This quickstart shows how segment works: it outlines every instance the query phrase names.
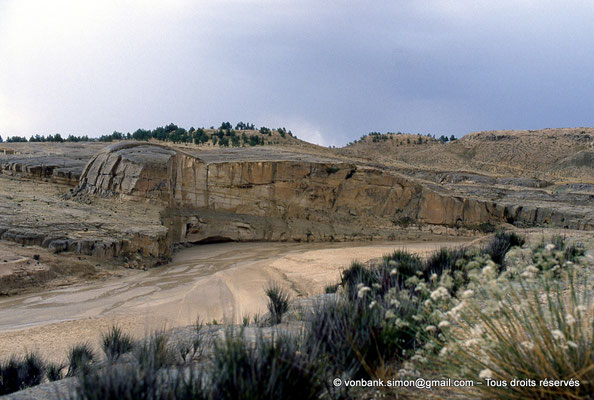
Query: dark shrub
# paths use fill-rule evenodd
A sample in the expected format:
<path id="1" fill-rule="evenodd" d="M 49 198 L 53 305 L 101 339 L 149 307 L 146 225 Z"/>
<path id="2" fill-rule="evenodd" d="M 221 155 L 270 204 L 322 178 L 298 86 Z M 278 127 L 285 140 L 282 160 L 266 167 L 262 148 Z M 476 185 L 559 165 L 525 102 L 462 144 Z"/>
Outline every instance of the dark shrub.
<path id="1" fill-rule="evenodd" d="M 480 232 L 487 233 L 491 233 L 495 232 L 496 228 L 492 223 L 488 222 L 484 222 L 484 223 L 479 224 L 477 228 Z"/>
<path id="2" fill-rule="evenodd" d="M 29 387 L 37 385 L 43 380 L 45 371 L 45 366 L 43 361 L 37 353 L 27 353 L 24 358 L 11 357 L 9 361 L 4 365 L 0 364 L 0 395 L 12 393 L 23 389 Z"/>
<path id="3" fill-rule="evenodd" d="M 284 314 L 288 311 L 290 303 L 290 295 L 282 288 L 276 283 L 271 283 L 265 290 L 268 300 L 267 306 L 269 311 L 271 315 L 271 319 L 273 324 L 278 324 L 282 322 L 282 318 Z"/>
<path id="4" fill-rule="evenodd" d="M 429 280 L 432 274 L 436 273 L 440 277 L 445 271 L 449 271 L 454 278 L 454 284 L 453 291 L 456 291 L 459 287 L 468 283 L 468 277 L 463 265 L 460 265 L 459 260 L 463 260 L 467 257 L 467 253 L 465 249 L 458 249 L 440 248 L 440 250 L 434 253 L 428 258 L 426 262 L 423 276 L 425 280 Z"/>
<path id="5" fill-rule="evenodd" d="M 324 390 L 323 370 L 313 354 L 300 350 L 298 340 L 292 337 L 282 335 L 269 339 L 258 336 L 255 343 L 250 343 L 243 337 L 243 331 L 238 332 L 228 329 L 224 340 L 215 344 L 211 377 L 209 381 L 210 399 L 244 399 L 248 400 L 267 399 L 318 399 Z"/>
<path id="6" fill-rule="evenodd" d="M 318 354 L 320 358 L 327 360 L 330 375 L 335 374 L 339 375 L 343 374 L 348 377 L 364 374 L 362 362 L 373 348 L 373 334 L 381 322 L 379 314 L 375 312 L 366 312 L 367 306 L 362 302 L 354 301 L 329 300 L 315 304 L 311 312 L 307 317 L 307 331 L 305 340 L 307 353 Z"/>
<path id="7" fill-rule="evenodd" d="M 583 245 L 579 244 L 572 243 L 565 246 L 564 253 L 565 259 L 568 261 L 576 262 L 578 258 L 585 255 L 585 249 Z"/>
<path id="8" fill-rule="evenodd" d="M 19 390 L 23 388 L 21 377 L 21 369 L 22 361 L 18 360 L 14 357 L 10 357 L 12 358 L 4 365 L 0 365 L 0 394 L 6 394 L 14 392 Z"/>
<path id="9" fill-rule="evenodd" d="M 200 400 L 208 398 L 202 387 L 203 379 L 201 370 L 191 367 L 170 370 L 151 368 L 141 368 L 128 364 L 114 364 L 110 367 L 89 372 L 80 376 L 79 383 L 70 398 L 78 400 L 169 400 L 173 399 L 180 400 Z M 154 365 L 153 361 L 148 363 Z"/>
<path id="10" fill-rule="evenodd" d="M 46 367 L 46 375 L 47 379 L 51 382 L 63 379 L 64 377 L 62 372 L 66 367 L 64 364 L 48 363 Z"/>
<path id="11" fill-rule="evenodd" d="M 326 294 L 333 294 L 337 292 L 340 285 L 341 284 L 333 284 L 335 285 L 330 285 L 326 286 L 325 291 Z"/>
<path id="12" fill-rule="evenodd" d="M 93 364 L 96 358 L 95 354 L 91 346 L 87 343 L 83 343 L 75 346 L 71 348 L 68 354 L 68 359 L 69 365 L 68 369 L 67 376 L 71 377 L 87 373 L 91 370 Z"/>
<path id="13" fill-rule="evenodd" d="M 105 354 L 109 360 L 114 361 L 118 359 L 122 354 L 129 352 L 133 349 L 133 342 L 131 337 L 127 334 L 123 333 L 122 329 L 114 325 L 107 333 L 102 335 L 102 348 Z"/>
<path id="14" fill-rule="evenodd" d="M 399 317 L 406 321 L 407 325 L 397 325 L 392 321 L 385 321 L 383 310 L 377 305 L 371 307 L 367 302 L 359 301 L 346 301 L 334 300 L 316 304 L 308 318 L 308 328 L 305 340 L 306 351 L 311 354 L 318 354 L 318 358 L 326 361 L 329 375 L 359 378 L 368 378 L 373 370 L 403 356 L 405 350 L 414 348 L 419 342 L 417 338 L 417 326 L 421 323 L 413 320 L 413 316 L 418 313 L 420 306 L 417 300 L 412 299 L 408 302 L 402 301 L 397 311 Z"/>
<path id="15" fill-rule="evenodd" d="M 489 255 L 492 261 L 504 267 L 504 258 L 508 251 L 513 247 L 518 246 L 522 246 L 525 242 L 523 237 L 513 232 L 497 232 L 491 240 L 489 241 L 484 249 L 484 252 Z"/>
<path id="16" fill-rule="evenodd" d="M 142 341 L 135 349 L 135 356 L 139 363 L 144 368 L 150 368 L 157 369 L 175 364 L 176 360 L 174 349 L 169 344 L 169 340 L 167 336 L 164 332 L 156 332 L 147 340 Z"/>
<path id="17" fill-rule="evenodd" d="M 353 262 L 350 267 L 342 271 L 341 278 L 341 284 L 345 289 L 347 294 L 350 299 L 355 299 L 357 296 L 357 286 L 360 282 L 366 286 L 371 286 L 375 282 L 375 278 L 373 273 L 368 268 L 364 267 L 361 263 L 357 262 Z"/>
<path id="18" fill-rule="evenodd" d="M 418 255 L 409 253 L 408 251 L 402 250 L 398 250 L 388 256 L 384 256 L 384 261 L 388 263 L 382 267 L 387 270 L 395 268 L 397 272 L 399 286 L 403 285 L 404 281 L 410 277 L 415 276 L 420 271 L 424 271 L 424 264 L 422 259 Z"/>

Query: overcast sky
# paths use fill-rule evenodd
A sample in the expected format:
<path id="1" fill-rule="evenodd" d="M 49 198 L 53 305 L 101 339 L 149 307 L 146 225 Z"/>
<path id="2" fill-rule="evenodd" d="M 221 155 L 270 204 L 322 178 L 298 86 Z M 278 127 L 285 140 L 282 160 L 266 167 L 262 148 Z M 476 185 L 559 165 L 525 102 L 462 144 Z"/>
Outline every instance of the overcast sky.
<path id="1" fill-rule="evenodd" d="M 461 136 L 472 131 L 496 129 L 537 129 L 549 127 L 594 126 L 594 1 L 502 0 L 494 1 L 438 0 L 376 1 L 290 0 L 286 1 L 224 0 L 188 1 L 56 1 L 0 0 L 0 136 L 57 133 L 96 136 L 117 130 L 125 132 L 173 123 L 186 127 L 218 125 L 223 121 L 247 121 L 271 127 L 285 126 L 301 138 L 324 145 L 342 145 L 370 131 L 397 131 Z"/>

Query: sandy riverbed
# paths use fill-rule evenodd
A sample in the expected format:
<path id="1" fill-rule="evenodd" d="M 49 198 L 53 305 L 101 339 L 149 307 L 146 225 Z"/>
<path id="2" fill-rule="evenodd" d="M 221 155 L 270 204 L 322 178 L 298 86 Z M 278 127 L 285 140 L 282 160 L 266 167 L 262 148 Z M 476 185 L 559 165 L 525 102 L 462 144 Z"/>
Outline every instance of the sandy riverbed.
<path id="1" fill-rule="evenodd" d="M 39 350 L 43 356 L 56 361 L 63 359 L 68 348 L 74 344 L 86 341 L 96 346 L 101 333 L 115 323 L 140 338 L 152 330 L 192 324 L 198 316 L 207 321 L 239 321 L 243 316 L 265 312 L 264 288 L 271 281 L 277 281 L 293 291 L 294 296 L 306 296 L 323 292 L 326 285 L 334 283 L 339 279 L 340 272 L 354 260 L 366 261 L 401 248 L 423 254 L 445 246 L 461 245 L 460 241 L 454 242 L 332 243 L 305 244 L 285 243 L 230 243 L 196 246 L 178 251 L 170 264 L 146 271 L 135 271 L 126 277 L 55 289 L 41 293 L 11 297 L 0 300 L 0 359 L 29 350 Z"/>

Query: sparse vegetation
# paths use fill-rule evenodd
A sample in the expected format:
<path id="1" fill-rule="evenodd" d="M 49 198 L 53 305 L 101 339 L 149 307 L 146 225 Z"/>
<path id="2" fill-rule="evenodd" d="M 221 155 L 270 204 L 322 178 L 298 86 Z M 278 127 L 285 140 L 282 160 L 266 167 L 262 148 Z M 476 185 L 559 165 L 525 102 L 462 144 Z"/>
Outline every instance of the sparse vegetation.
<path id="1" fill-rule="evenodd" d="M 63 370 L 67 367 L 64 364 L 60 363 L 48 363 L 46 366 L 46 376 L 48 380 L 50 382 L 59 380 L 64 378 Z"/>
<path id="2" fill-rule="evenodd" d="M 155 399 L 263 399 L 364 398 L 372 396 L 368 388 L 334 388 L 331 379 L 403 379 L 425 377 L 479 380 L 545 379 L 580 380 L 580 386 L 547 388 L 526 386 L 510 387 L 479 385 L 436 394 L 446 398 L 458 391 L 468 398 L 522 399 L 527 398 L 586 398 L 594 389 L 594 332 L 590 284 L 587 280 L 590 271 L 580 264 L 586 257 L 566 258 L 566 249 L 571 245 L 566 238 L 554 237 L 551 242 L 530 248 L 523 237 L 513 232 L 497 232 L 484 247 L 469 249 L 441 249 L 425 259 L 405 251 L 397 251 L 370 265 L 355 263 L 343 271 L 340 282 L 326 290 L 335 295 L 322 297 L 300 317 L 304 325 L 301 333 L 264 335 L 258 330 L 255 336 L 245 334 L 253 328 L 247 315 L 240 326 L 205 327 L 197 321 L 194 336 L 187 343 L 174 345 L 165 333 L 159 332 L 137 345 L 130 360 L 123 362 L 105 352 L 113 362 L 102 368 L 83 367 L 95 360 L 85 345 L 71 350 L 69 376 L 79 377 L 76 399 L 148 398 Z M 272 323 L 280 323 L 289 308 L 290 298 L 285 290 L 273 282 L 265 291 Z M 114 327 L 103 337 L 108 349 L 119 349 L 123 333 Z M 213 340 L 210 353 L 202 352 L 207 342 L 204 335 L 208 329 L 224 330 L 224 338 Z M 392 389 L 382 389 L 377 396 L 400 396 Z M 526 251 L 524 257 L 512 259 L 504 269 L 502 262 Z M 561 263 L 558 269 L 546 267 L 553 262 Z M 256 314 L 253 325 L 259 326 L 260 318 Z"/>
<path id="3" fill-rule="evenodd" d="M 216 372 L 209 383 L 210 399 L 315 399 L 325 390 L 324 371 L 314 354 L 299 351 L 300 347 L 299 339 L 283 335 L 276 336 L 268 340 L 259 335 L 254 343 L 247 342 L 242 332 L 227 329 L 224 340 L 216 344 L 213 357 L 213 368 Z"/>
<path id="4" fill-rule="evenodd" d="M 290 296 L 285 289 L 276 283 L 271 283 L 265 290 L 266 296 L 268 297 L 268 301 L 267 306 L 271 316 L 271 320 L 272 324 L 278 324 L 282 322 L 282 318 L 285 313 L 289 310 L 290 302 Z"/>
<path id="5" fill-rule="evenodd" d="M 67 376 L 71 377 L 76 376 L 88 373 L 92 369 L 93 365 L 96 360 L 96 356 L 90 344 L 86 343 L 82 343 L 71 348 L 68 354 L 68 362 L 69 364 L 68 369 Z"/>
<path id="6" fill-rule="evenodd" d="M 497 232 L 493 238 L 488 243 L 485 248 L 485 253 L 489 255 L 492 261 L 499 265 L 504 266 L 504 257 L 511 248 L 515 246 L 522 246 L 525 242 L 524 238 L 513 232 Z"/>
<path id="7" fill-rule="evenodd" d="M 15 356 L 11 357 L 7 363 L 0 363 L 0 395 L 12 393 L 25 388 L 37 385 L 44 379 L 45 367 L 44 363 L 38 354 L 34 353 L 27 353 L 22 359 Z"/>
<path id="8" fill-rule="evenodd" d="M 121 328 L 113 326 L 108 332 L 102 335 L 102 349 L 109 360 L 116 361 L 121 355 L 131 351 L 133 348 L 133 342 L 131 337 L 127 334 L 123 332 Z"/>

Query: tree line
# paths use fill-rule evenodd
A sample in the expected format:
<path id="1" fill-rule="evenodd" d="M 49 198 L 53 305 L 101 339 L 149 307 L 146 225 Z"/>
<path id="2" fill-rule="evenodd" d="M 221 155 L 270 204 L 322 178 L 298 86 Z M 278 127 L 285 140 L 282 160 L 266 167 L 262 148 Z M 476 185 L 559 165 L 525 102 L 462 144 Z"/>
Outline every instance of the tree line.
<path id="1" fill-rule="evenodd" d="M 216 129 L 212 125 L 208 131 L 204 128 L 184 128 L 172 123 L 168 125 L 152 129 L 144 129 L 140 128 L 133 132 L 124 133 L 116 131 L 110 134 L 101 136 L 97 138 L 90 138 L 86 135 L 82 136 L 69 135 L 65 138 L 59 133 L 47 136 L 36 134 L 29 138 L 17 136 L 8 137 L 5 142 L 86 142 L 90 141 L 107 142 L 122 140 L 132 140 L 147 141 L 151 139 L 168 142 L 179 143 L 193 143 L 198 145 L 210 142 L 214 145 L 239 147 L 243 145 L 255 146 L 266 144 L 265 136 L 271 137 L 274 130 L 284 139 L 287 135 L 295 137 L 291 131 L 283 127 L 275 130 L 262 126 L 257 131 L 253 123 L 239 121 L 234 128 L 230 122 L 224 122 Z M 245 131 L 256 131 L 261 135 L 258 135 L 253 132 L 249 136 Z M 4 142 L 0 135 L 0 143 Z"/>

